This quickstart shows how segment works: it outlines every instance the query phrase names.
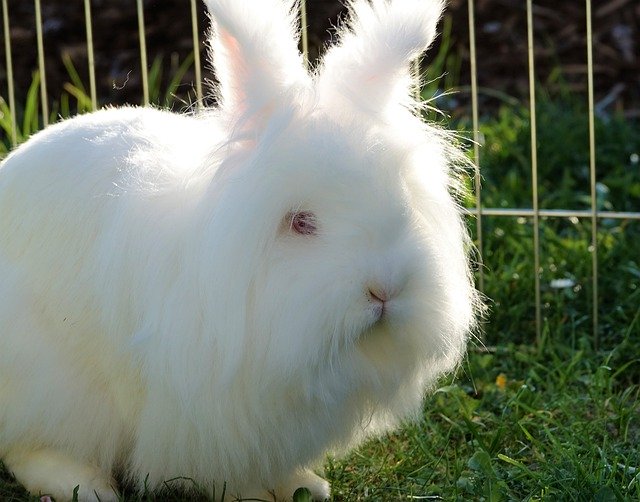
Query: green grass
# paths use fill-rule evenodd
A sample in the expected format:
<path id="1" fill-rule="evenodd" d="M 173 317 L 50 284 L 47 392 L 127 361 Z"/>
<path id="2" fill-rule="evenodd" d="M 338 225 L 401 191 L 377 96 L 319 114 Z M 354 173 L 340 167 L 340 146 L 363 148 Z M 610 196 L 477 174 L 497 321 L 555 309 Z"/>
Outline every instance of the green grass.
<path id="1" fill-rule="evenodd" d="M 332 482 L 335 501 L 366 500 L 395 500 L 424 497 L 439 500 L 553 500 L 640 500 L 640 423 L 640 389 L 637 377 L 640 361 L 636 350 L 634 359 L 628 359 L 634 342 L 629 330 L 622 344 L 614 351 L 600 353 L 592 351 L 588 340 L 580 339 L 575 346 L 553 342 L 547 337 L 541 346 L 503 344 L 491 351 L 471 351 L 457 378 L 448 380 L 426 401 L 423 419 L 388 437 L 370 442 L 344 459 L 327 461 L 326 472 Z M 14 483 L 0 484 L 0 499 L 21 501 L 29 499 Z M 166 491 L 159 498 L 130 496 L 127 500 L 195 500 L 193 496 L 182 497 L 175 492 Z"/>
<path id="2" fill-rule="evenodd" d="M 601 220 L 598 231 L 600 344 L 596 348 L 591 331 L 591 229 L 589 220 L 542 219 L 541 224 L 541 279 L 544 326 L 541 344 L 535 345 L 535 320 L 532 221 L 521 218 L 484 218 L 483 222 L 485 291 L 491 309 L 483 327 L 483 342 L 474 342 L 458 374 L 444 380 L 425 403 L 423 419 L 393 435 L 369 442 L 343 459 L 328 459 L 325 467 L 337 501 L 418 499 L 437 500 L 561 500 L 578 501 L 640 500 L 640 222 Z M 556 100 L 541 94 L 538 103 L 538 126 L 540 182 L 540 205 L 544 208 L 584 209 L 590 207 L 587 119 L 584 107 L 569 98 Z M 531 207 L 530 136 L 528 111 L 525 105 L 506 105 L 495 115 L 482 118 L 483 204 L 488 207 Z M 597 121 L 598 208 L 619 211 L 640 211 L 640 125 L 613 115 Z M 19 128 L 23 136 L 38 128 L 36 78 Z M 5 471 L 0 476 L 0 501 L 22 501 L 30 499 Z M 194 500 L 169 488 L 155 500 Z M 71 82 L 79 107 L 84 103 L 81 84 Z M 151 494 L 128 496 L 126 500 L 154 500 Z M 569 279 L 565 287 L 553 287 L 556 279 Z M 459 130 L 469 130 L 471 125 L 462 121 Z M 169 95 L 153 94 L 160 102 Z"/>
<path id="3" fill-rule="evenodd" d="M 484 243 L 482 253 L 485 263 L 486 294 L 492 301 L 492 311 L 486 330 L 490 343 L 513 342 L 525 343 L 535 339 L 533 244 L 533 226 L 530 218 L 483 218 Z M 540 223 L 541 261 L 540 273 L 543 314 L 552 337 L 560 341 L 572 340 L 591 330 L 592 266 L 590 219 L 573 219 L 543 218 Z M 590 208 L 588 127 L 586 110 L 574 103 L 558 102 L 542 95 L 537 110 L 540 208 L 585 209 Z M 637 244 L 640 240 L 640 221 L 604 219 L 598 223 L 599 302 L 600 338 L 604 347 L 614 347 L 620 340 L 620 333 L 630 324 L 640 304 L 640 257 Z M 485 120 L 481 126 L 484 144 L 480 154 L 483 177 L 482 199 L 484 207 L 531 207 L 530 129 L 527 108 L 505 108 L 492 120 Z M 601 210 L 640 211 L 640 125 L 615 116 L 596 121 L 597 196 L 596 205 Z M 568 279 L 572 286 L 555 289 L 553 280 Z"/>
<path id="4" fill-rule="evenodd" d="M 638 360 L 613 369 L 610 361 L 620 356 L 615 353 L 601 354 L 553 342 L 548 342 L 538 348 L 505 344 L 490 352 L 471 352 L 459 378 L 443 386 L 426 401 L 424 420 L 384 440 L 373 442 L 344 460 L 328 463 L 337 500 L 391 500 L 420 496 L 440 497 L 445 500 L 597 500 L 596 493 L 604 500 L 633 500 L 640 497 L 640 454 L 637 449 L 640 433 L 637 417 L 640 411 L 639 386 L 629 384 L 627 372 Z"/>

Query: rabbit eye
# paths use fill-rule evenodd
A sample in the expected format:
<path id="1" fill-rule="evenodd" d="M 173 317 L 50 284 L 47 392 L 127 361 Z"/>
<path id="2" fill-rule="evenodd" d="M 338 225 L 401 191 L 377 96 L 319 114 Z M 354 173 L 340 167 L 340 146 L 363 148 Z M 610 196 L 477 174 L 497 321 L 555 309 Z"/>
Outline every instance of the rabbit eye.
<path id="1" fill-rule="evenodd" d="M 289 228 L 298 235 L 315 235 L 317 232 L 317 226 L 315 214 L 308 211 L 301 211 L 299 212 L 293 212 L 289 214 Z"/>

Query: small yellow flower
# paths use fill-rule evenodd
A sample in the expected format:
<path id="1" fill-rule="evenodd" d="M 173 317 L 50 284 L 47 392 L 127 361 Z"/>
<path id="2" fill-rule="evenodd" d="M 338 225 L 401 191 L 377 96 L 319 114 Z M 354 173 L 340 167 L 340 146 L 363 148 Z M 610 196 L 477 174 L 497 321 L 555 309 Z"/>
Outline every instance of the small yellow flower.
<path id="1" fill-rule="evenodd" d="M 500 390 L 504 391 L 506 387 L 507 381 L 506 375 L 504 373 L 500 373 L 496 378 L 495 383 L 496 385 Z"/>

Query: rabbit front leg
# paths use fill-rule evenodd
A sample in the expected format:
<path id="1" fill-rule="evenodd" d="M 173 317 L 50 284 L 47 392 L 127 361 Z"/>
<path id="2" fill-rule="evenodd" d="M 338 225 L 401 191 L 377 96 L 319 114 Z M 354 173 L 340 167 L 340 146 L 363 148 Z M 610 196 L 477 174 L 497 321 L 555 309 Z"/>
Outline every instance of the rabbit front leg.
<path id="1" fill-rule="evenodd" d="M 92 466 L 80 463 L 60 452 L 50 449 L 41 449 L 34 451 L 9 452 L 5 457 L 4 462 L 6 467 L 25 488 L 32 494 L 44 494 L 53 496 L 57 502 L 64 502 L 72 500 L 74 488 L 78 485 L 78 502 L 118 502 L 118 496 L 115 489 L 116 483 L 109 475 Z"/>

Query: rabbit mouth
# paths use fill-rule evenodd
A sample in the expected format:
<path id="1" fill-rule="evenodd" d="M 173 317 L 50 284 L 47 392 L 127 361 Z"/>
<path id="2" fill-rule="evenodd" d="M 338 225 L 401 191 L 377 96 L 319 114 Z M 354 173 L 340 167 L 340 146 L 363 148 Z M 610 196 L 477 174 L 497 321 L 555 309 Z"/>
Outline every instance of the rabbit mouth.
<path id="1" fill-rule="evenodd" d="M 394 295 L 384 288 L 377 286 L 370 286 L 366 293 L 367 300 L 369 304 L 368 312 L 372 319 L 374 325 L 379 323 L 388 317 L 390 309 L 391 300 Z"/>
<path id="2" fill-rule="evenodd" d="M 374 324 L 380 323 L 388 314 L 388 306 L 384 303 L 375 303 L 370 309 L 371 314 L 374 319 Z"/>
<path id="3" fill-rule="evenodd" d="M 370 306 L 367 310 L 367 319 L 363 328 L 358 338 L 362 340 L 369 338 L 375 334 L 381 332 L 385 333 L 389 331 L 391 320 L 392 306 L 387 303 L 382 304 L 375 304 Z"/>

